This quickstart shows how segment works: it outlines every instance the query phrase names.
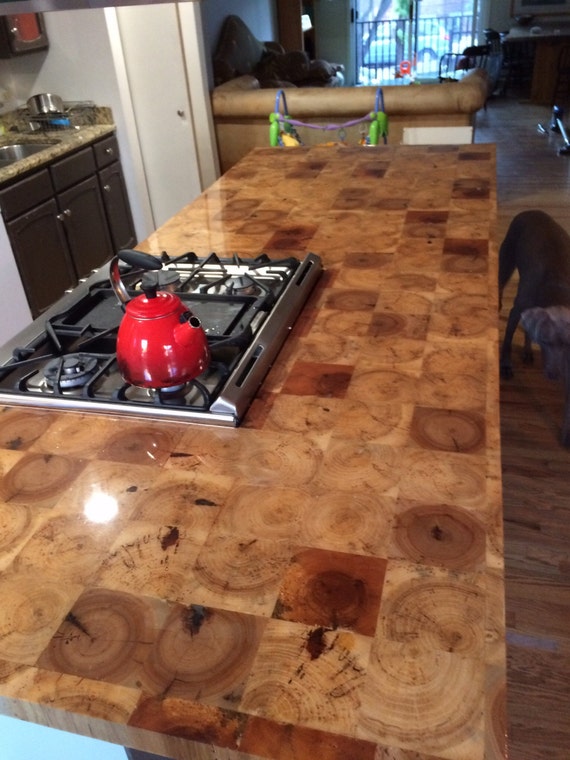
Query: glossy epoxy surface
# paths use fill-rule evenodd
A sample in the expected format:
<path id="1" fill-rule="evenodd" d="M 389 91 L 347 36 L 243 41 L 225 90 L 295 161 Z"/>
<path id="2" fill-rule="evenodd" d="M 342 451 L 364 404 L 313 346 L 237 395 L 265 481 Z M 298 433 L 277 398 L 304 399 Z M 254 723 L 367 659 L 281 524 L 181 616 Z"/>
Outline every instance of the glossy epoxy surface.
<path id="1" fill-rule="evenodd" d="M 446 147 L 328 148 L 255 151 L 141 246 L 147 251 L 292 254 L 319 253 L 327 269 L 240 428 L 232 430 L 6 408 L 0 416 L 0 704 L 2 711 L 158 753 L 201 758 L 396 758 L 488 760 L 504 756 L 504 616 L 498 394 L 494 149 L 490 144 Z"/>

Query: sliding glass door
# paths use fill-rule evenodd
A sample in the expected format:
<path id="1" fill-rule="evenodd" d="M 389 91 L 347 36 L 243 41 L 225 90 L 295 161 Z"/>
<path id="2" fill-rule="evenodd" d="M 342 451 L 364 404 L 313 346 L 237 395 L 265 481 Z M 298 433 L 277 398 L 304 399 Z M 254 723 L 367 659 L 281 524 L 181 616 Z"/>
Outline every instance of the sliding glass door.
<path id="1" fill-rule="evenodd" d="M 437 79 L 440 57 L 447 52 L 461 52 L 475 42 L 478 25 L 479 4 L 477 0 L 356 0 L 355 19 L 356 78 L 358 84 L 381 84 L 400 80 Z"/>

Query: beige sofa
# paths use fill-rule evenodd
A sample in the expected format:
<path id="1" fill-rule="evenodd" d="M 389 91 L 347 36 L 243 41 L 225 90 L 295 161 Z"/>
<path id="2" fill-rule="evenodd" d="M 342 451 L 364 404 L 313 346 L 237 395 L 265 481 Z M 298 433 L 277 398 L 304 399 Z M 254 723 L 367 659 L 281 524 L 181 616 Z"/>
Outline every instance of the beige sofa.
<path id="1" fill-rule="evenodd" d="M 401 84 L 382 87 L 384 109 L 389 121 L 388 144 L 398 144 L 403 142 L 404 127 L 462 127 L 473 126 L 475 113 L 484 107 L 489 94 L 489 78 L 485 71 L 475 68 L 458 81 L 429 84 Z M 269 146 L 269 116 L 275 110 L 277 89 L 262 89 L 254 75 L 242 75 L 214 88 L 211 98 L 221 168 L 224 173 L 253 148 Z M 375 86 L 353 87 L 288 88 L 284 90 L 289 114 L 292 118 L 306 123 L 323 125 L 342 124 L 359 118 L 374 110 L 377 92 Z M 338 132 L 300 128 L 299 133 L 304 144 L 311 145 L 338 140 Z M 358 144 L 364 124 L 346 128 L 345 141 L 350 144 Z"/>

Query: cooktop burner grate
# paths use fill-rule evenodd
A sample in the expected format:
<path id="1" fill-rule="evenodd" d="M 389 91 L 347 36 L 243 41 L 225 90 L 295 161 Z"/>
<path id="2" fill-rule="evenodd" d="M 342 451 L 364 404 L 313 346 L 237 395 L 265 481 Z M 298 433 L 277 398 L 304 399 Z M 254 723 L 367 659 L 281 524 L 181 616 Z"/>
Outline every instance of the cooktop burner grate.
<path id="1" fill-rule="evenodd" d="M 200 320 L 207 337 L 211 360 L 205 371 L 195 380 L 172 389 L 146 389 L 125 383 L 119 371 L 116 359 L 116 335 L 125 310 L 110 285 L 108 265 L 95 272 L 0 350 L 0 403 L 87 412 L 156 417 L 182 421 L 197 421 L 220 425 L 238 426 L 322 271 L 319 257 L 310 253 L 302 262 L 295 258 L 271 260 L 265 254 L 253 259 L 221 258 L 214 254 L 201 258 L 191 252 L 172 258 L 165 253 L 161 257 L 163 269 L 147 273 L 122 264 L 121 277 L 130 298 L 141 294 L 153 275 L 159 288 L 173 291 Z"/>

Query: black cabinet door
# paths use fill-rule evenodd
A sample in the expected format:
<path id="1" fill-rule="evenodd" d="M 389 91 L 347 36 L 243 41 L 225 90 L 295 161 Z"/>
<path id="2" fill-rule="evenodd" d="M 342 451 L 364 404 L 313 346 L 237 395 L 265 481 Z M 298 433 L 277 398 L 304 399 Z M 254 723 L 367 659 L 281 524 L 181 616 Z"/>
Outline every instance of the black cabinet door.
<path id="1" fill-rule="evenodd" d="M 0 208 L 32 313 L 35 317 L 61 297 L 65 290 L 75 286 L 79 278 L 85 277 L 109 260 L 119 249 L 135 247 L 136 239 L 130 206 L 120 162 L 116 137 L 112 135 L 65 157 L 23 179 L 4 186 L 0 190 Z"/>
<path id="2" fill-rule="evenodd" d="M 113 253 L 105 212 L 98 181 L 97 176 L 93 175 L 57 196 L 60 212 L 59 216 L 63 223 L 71 254 L 79 278 L 86 276 L 94 269 L 100 266 L 110 259 Z"/>
<path id="3" fill-rule="evenodd" d="M 77 284 L 77 277 L 69 253 L 61 222 L 57 218 L 59 212 L 55 199 L 51 199 L 5 225 L 11 241 L 13 251 L 33 317 L 35 318 L 61 296 L 66 289 L 73 287 Z"/>
<path id="4" fill-rule="evenodd" d="M 99 172 L 99 177 L 105 209 L 111 235 L 113 248 L 115 253 L 121 249 L 134 247 L 136 243 L 134 227 L 125 183 L 120 162 L 116 161 Z"/>

